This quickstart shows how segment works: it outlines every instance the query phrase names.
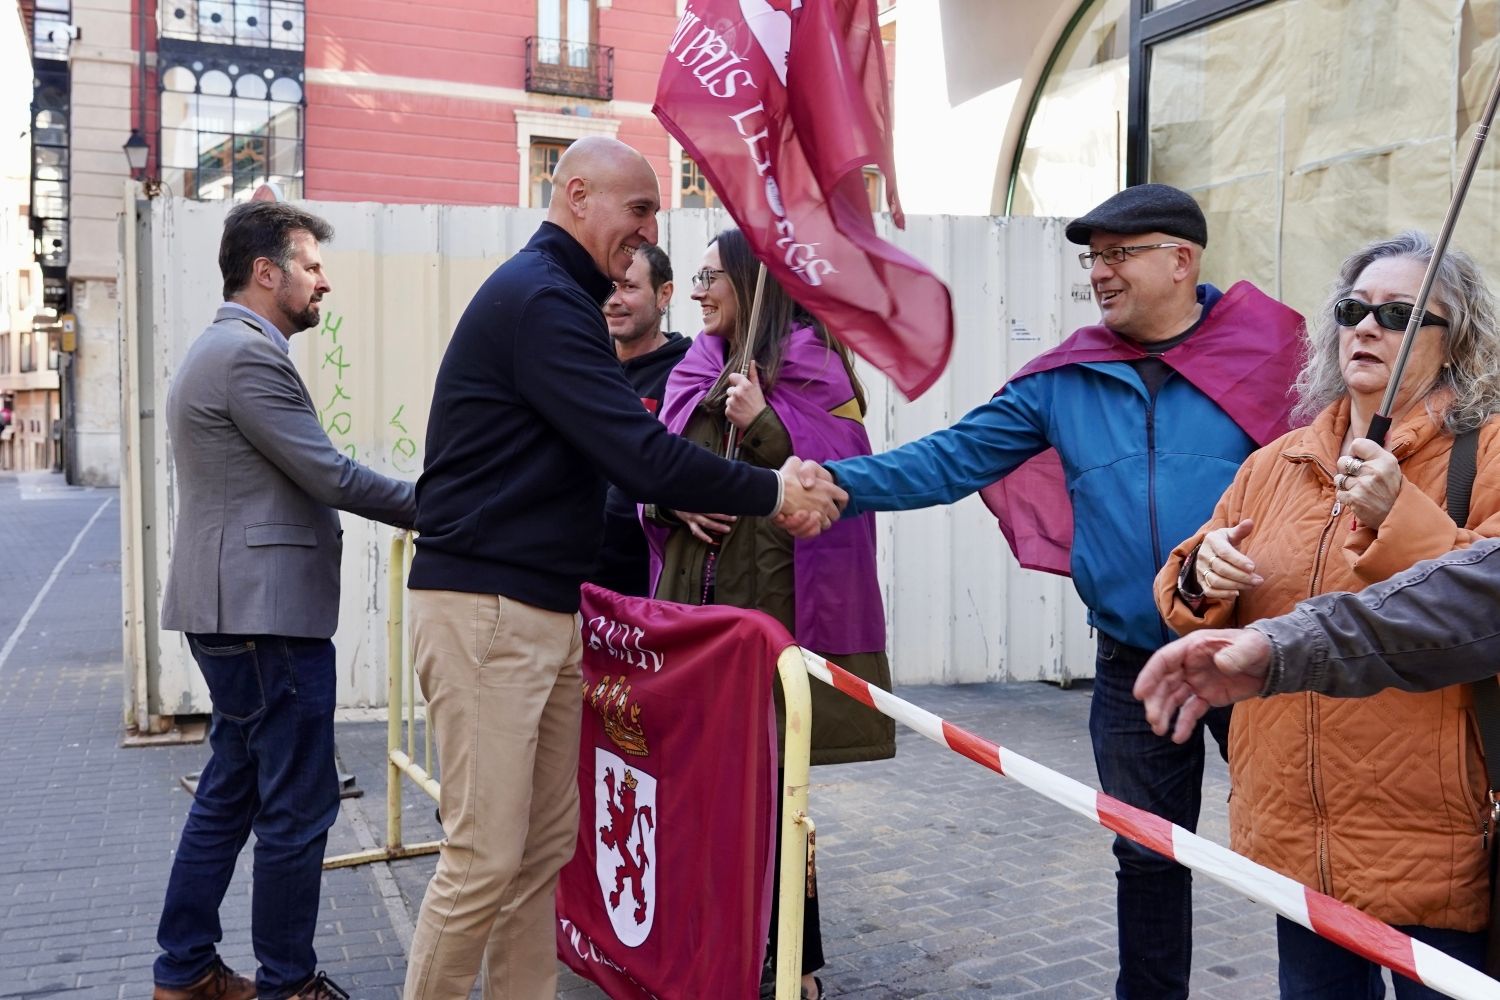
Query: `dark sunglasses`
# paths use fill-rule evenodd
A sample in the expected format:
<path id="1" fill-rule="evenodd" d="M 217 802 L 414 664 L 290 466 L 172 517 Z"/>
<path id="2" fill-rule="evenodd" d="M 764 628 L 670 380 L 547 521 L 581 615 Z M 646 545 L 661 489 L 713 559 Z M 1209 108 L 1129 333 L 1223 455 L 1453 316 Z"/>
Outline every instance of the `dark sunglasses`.
<path id="1" fill-rule="evenodd" d="M 1368 314 L 1373 313 L 1377 324 L 1387 330 L 1404 333 L 1410 320 L 1414 308 L 1411 303 L 1392 301 L 1376 305 L 1365 303 L 1353 298 L 1343 298 L 1336 303 L 1333 310 L 1335 321 L 1342 327 L 1356 327 Z M 1422 325 L 1447 327 L 1450 323 L 1443 318 L 1426 311 L 1423 316 Z"/>

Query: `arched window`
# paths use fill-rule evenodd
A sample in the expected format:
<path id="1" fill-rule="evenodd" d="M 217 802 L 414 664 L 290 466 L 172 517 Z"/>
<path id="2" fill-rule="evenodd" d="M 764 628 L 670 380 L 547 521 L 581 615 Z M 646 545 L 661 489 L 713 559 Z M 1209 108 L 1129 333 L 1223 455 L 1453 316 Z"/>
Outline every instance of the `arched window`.
<path id="1" fill-rule="evenodd" d="M 1061 36 L 1028 107 L 1007 195 L 1007 214 L 1047 216 L 1080 215 L 1124 185 L 1129 88 L 1130 0 L 1085 0 Z"/>

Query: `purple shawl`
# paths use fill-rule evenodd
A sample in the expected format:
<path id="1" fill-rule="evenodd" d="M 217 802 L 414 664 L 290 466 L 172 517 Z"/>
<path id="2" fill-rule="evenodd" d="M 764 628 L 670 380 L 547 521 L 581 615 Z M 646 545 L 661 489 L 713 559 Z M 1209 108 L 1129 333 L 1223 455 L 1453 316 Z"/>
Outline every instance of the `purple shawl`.
<path id="1" fill-rule="evenodd" d="M 811 540 L 794 540 L 795 636 L 800 644 L 825 654 L 844 654 L 885 650 L 885 624 L 876 568 L 874 519 L 869 514 L 835 522 L 830 529 Z M 794 456 L 820 462 L 872 453 L 863 423 L 830 413 L 855 397 L 844 363 L 807 327 L 795 327 L 788 336 L 776 385 L 765 393 L 767 403 L 788 431 Z M 668 378 L 660 419 L 672 433 L 680 434 L 726 366 L 727 344 L 723 338 L 701 333 Z M 654 594 L 669 530 L 647 521 L 645 531 L 651 552 L 651 587 Z"/>
<path id="2" fill-rule="evenodd" d="M 1289 430 L 1292 384 L 1301 359 L 1303 320 L 1297 312 L 1264 294 L 1248 281 L 1240 281 L 1222 295 L 1193 337 L 1157 356 L 1217 404 L 1258 445 L 1265 445 Z M 1059 455 L 1050 448 L 1021 465 L 1008 476 L 980 491 L 1022 567 L 1069 576 L 1073 525 L 1072 511 Z M 1058 346 L 1036 357 L 1013 376 L 1010 381 L 1073 364 L 1138 359 L 1147 355 L 1141 347 L 1098 325 L 1079 329 Z"/>

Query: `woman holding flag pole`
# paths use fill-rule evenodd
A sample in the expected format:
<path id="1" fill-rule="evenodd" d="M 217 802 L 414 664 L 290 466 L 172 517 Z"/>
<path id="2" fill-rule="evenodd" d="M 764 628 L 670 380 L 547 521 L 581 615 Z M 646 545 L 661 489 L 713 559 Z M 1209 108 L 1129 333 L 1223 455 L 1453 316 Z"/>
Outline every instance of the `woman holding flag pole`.
<path id="1" fill-rule="evenodd" d="M 871 452 L 863 421 L 865 402 L 848 350 L 765 273 L 741 231 L 729 228 L 711 242 L 693 282 L 693 297 L 702 308 L 703 329 L 668 380 L 661 415 L 668 429 L 713 450 L 761 466 L 778 467 L 791 453 L 807 459 L 832 459 Z M 890 688 L 883 610 L 876 577 L 874 524 L 871 516 L 842 520 L 815 541 L 799 542 L 766 519 L 647 509 L 646 529 L 652 552 L 653 597 L 687 604 L 720 604 L 760 610 L 779 620 L 804 646 L 823 653 L 876 686 Z M 893 721 L 822 685 L 813 686 L 812 763 L 842 763 L 894 756 Z M 822 986 L 812 974 L 824 964 L 814 882 L 804 918 L 803 989 L 805 997 L 818 998 Z"/>
<path id="2" fill-rule="evenodd" d="M 1346 259 L 1332 295 L 1310 330 L 1308 356 L 1296 385 L 1299 413 L 1314 420 L 1250 456 L 1203 529 L 1177 547 L 1156 580 L 1157 604 L 1175 631 L 1239 626 L 1288 611 L 1299 600 L 1331 591 L 1363 589 L 1427 558 L 1500 534 L 1500 333 L 1494 300 L 1473 260 L 1451 251 L 1436 266 L 1429 309 L 1418 305 L 1435 244 L 1422 234 L 1411 232 L 1371 244 Z M 1491 913 L 1485 822 L 1486 772 L 1468 688 L 1427 693 L 1388 691 L 1364 700 L 1340 700 L 1304 693 L 1245 703 L 1233 714 L 1230 733 L 1231 843 L 1242 854 L 1352 905 L 1457 958 L 1480 967 Z M 1380 968 L 1284 918 L 1277 919 L 1282 998 L 1381 997 Z M 1477 448 L 1472 498 L 1464 524 L 1456 524 L 1446 508 L 1451 454 L 1463 436 Z M 1421 984 L 1397 977 L 1397 998 L 1439 996 Z M 1382 444 L 1370 439 L 1368 430 L 1380 411 L 1391 419 L 1390 438 Z M 1401 333 L 1410 326 L 1417 330 L 1400 377 Z"/>

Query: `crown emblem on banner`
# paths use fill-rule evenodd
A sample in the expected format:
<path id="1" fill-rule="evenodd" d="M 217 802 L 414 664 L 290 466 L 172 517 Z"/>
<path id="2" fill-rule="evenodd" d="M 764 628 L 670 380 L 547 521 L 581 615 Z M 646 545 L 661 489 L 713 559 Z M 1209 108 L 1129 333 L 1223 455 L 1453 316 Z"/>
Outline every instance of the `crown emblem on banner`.
<path id="1" fill-rule="evenodd" d="M 630 703 L 631 688 L 623 675 L 616 679 L 606 675 L 590 691 L 586 681 L 584 687 L 584 695 L 590 706 L 600 715 L 607 736 L 622 752 L 634 756 L 649 756 L 649 750 L 640 720 L 641 711 L 639 703 Z"/>

